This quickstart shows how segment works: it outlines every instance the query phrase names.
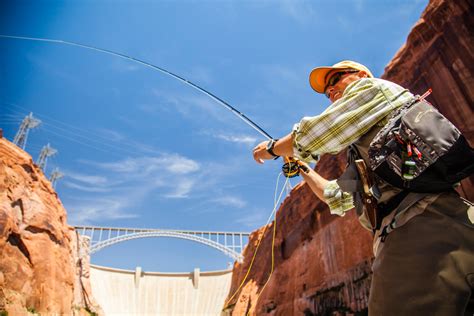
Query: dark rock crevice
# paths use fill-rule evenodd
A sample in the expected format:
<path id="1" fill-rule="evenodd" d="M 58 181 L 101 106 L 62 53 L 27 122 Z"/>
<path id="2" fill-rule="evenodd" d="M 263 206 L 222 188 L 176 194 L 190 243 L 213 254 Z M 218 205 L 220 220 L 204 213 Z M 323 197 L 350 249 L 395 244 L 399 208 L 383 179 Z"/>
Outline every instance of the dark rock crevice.
<path id="1" fill-rule="evenodd" d="M 7 240 L 7 242 L 13 246 L 18 248 L 23 255 L 27 258 L 31 266 L 32 264 L 30 254 L 26 246 L 23 242 L 20 235 L 12 232 L 8 237 Z"/>
<path id="2" fill-rule="evenodd" d="M 63 241 L 59 240 L 52 232 L 43 228 L 38 227 L 34 226 L 29 226 L 24 229 L 34 234 L 42 233 L 47 234 L 50 240 L 59 245 L 63 245 Z"/>
<path id="3" fill-rule="evenodd" d="M 24 214 L 24 207 L 22 199 L 19 199 L 15 200 L 15 201 L 11 203 L 11 207 L 14 208 L 18 207 L 20 209 L 22 218 L 23 218 Z"/>
<path id="4" fill-rule="evenodd" d="M 22 164 L 21 167 L 31 176 L 32 180 L 37 181 L 38 179 L 38 178 L 35 171 L 31 165 L 29 164 Z"/>

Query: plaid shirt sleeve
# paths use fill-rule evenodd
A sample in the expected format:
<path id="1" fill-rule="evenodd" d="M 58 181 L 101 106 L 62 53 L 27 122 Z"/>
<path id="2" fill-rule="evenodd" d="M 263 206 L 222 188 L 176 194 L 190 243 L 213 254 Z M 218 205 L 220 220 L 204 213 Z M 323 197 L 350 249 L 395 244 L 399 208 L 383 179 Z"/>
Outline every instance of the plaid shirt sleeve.
<path id="1" fill-rule="evenodd" d="M 330 209 L 331 214 L 339 215 L 340 216 L 344 216 L 346 212 L 353 208 L 354 206 L 352 194 L 342 191 L 336 181 L 337 180 L 333 180 L 328 182 L 324 189 L 324 195 L 325 201 L 328 205 Z"/>
<path id="2" fill-rule="evenodd" d="M 326 153 L 335 154 L 346 148 L 353 143 L 396 108 L 404 104 L 409 98 L 413 98 L 412 94 L 405 89 L 393 83 L 381 79 L 369 78 L 363 78 L 349 85 L 344 92 L 343 96 L 326 109 L 322 114 L 312 117 L 305 117 L 293 128 L 294 140 L 294 152 L 296 157 L 307 162 L 314 160 L 316 156 Z"/>

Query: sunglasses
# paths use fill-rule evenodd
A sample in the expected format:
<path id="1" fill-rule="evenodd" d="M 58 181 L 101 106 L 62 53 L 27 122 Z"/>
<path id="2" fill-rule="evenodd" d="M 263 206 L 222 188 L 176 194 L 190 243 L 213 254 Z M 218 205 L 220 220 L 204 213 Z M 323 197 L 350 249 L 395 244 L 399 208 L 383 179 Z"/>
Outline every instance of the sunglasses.
<path id="1" fill-rule="evenodd" d="M 360 71 L 358 70 L 347 70 L 349 71 L 344 71 L 338 72 L 333 75 L 329 78 L 328 82 L 325 88 L 325 94 L 327 98 L 330 98 L 330 94 L 326 91 L 328 87 L 336 85 L 341 79 L 343 75 L 351 73 L 356 73 Z"/>

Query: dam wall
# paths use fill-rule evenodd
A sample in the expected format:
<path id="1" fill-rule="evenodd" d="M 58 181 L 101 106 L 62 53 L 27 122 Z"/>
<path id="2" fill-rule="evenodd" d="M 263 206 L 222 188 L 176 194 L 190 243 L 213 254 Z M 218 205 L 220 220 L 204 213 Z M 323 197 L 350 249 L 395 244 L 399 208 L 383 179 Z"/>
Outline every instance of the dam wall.
<path id="1" fill-rule="evenodd" d="M 124 270 L 99 266 L 90 265 L 90 279 L 93 295 L 106 315 L 156 315 L 171 316 L 175 315 L 198 316 L 220 315 L 226 298 L 229 293 L 232 275 L 232 270 L 202 272 L 197 269 L 189 273 L 173 273 L 145 272 L 139 267 L 134 270 Z"/>

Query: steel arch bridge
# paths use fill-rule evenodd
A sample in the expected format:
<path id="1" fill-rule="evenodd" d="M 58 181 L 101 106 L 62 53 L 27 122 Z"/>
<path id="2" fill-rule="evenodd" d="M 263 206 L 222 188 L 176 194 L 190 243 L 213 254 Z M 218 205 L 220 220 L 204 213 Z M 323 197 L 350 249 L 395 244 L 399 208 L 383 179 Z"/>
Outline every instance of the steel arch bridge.
<path id="1" fill-rule="evenodd" d="M 127 228 L 88 226 L 75 226 L 75 230 L 83 236 L 89 237 L 90 241 L 90 254 L 95 253 L 109 246 L 125 241 L 142 238 L 150 238 L 165 237 L 189 240 L 200 243 L 218 250 L 235 260 L 242 262 L 243 258 L 242 254 L 244 246 L 248 243 L 249 233 L 243 232 L 228 232 L 206 231 L 195 231 L 177 230 L 155 229 Z"/>

